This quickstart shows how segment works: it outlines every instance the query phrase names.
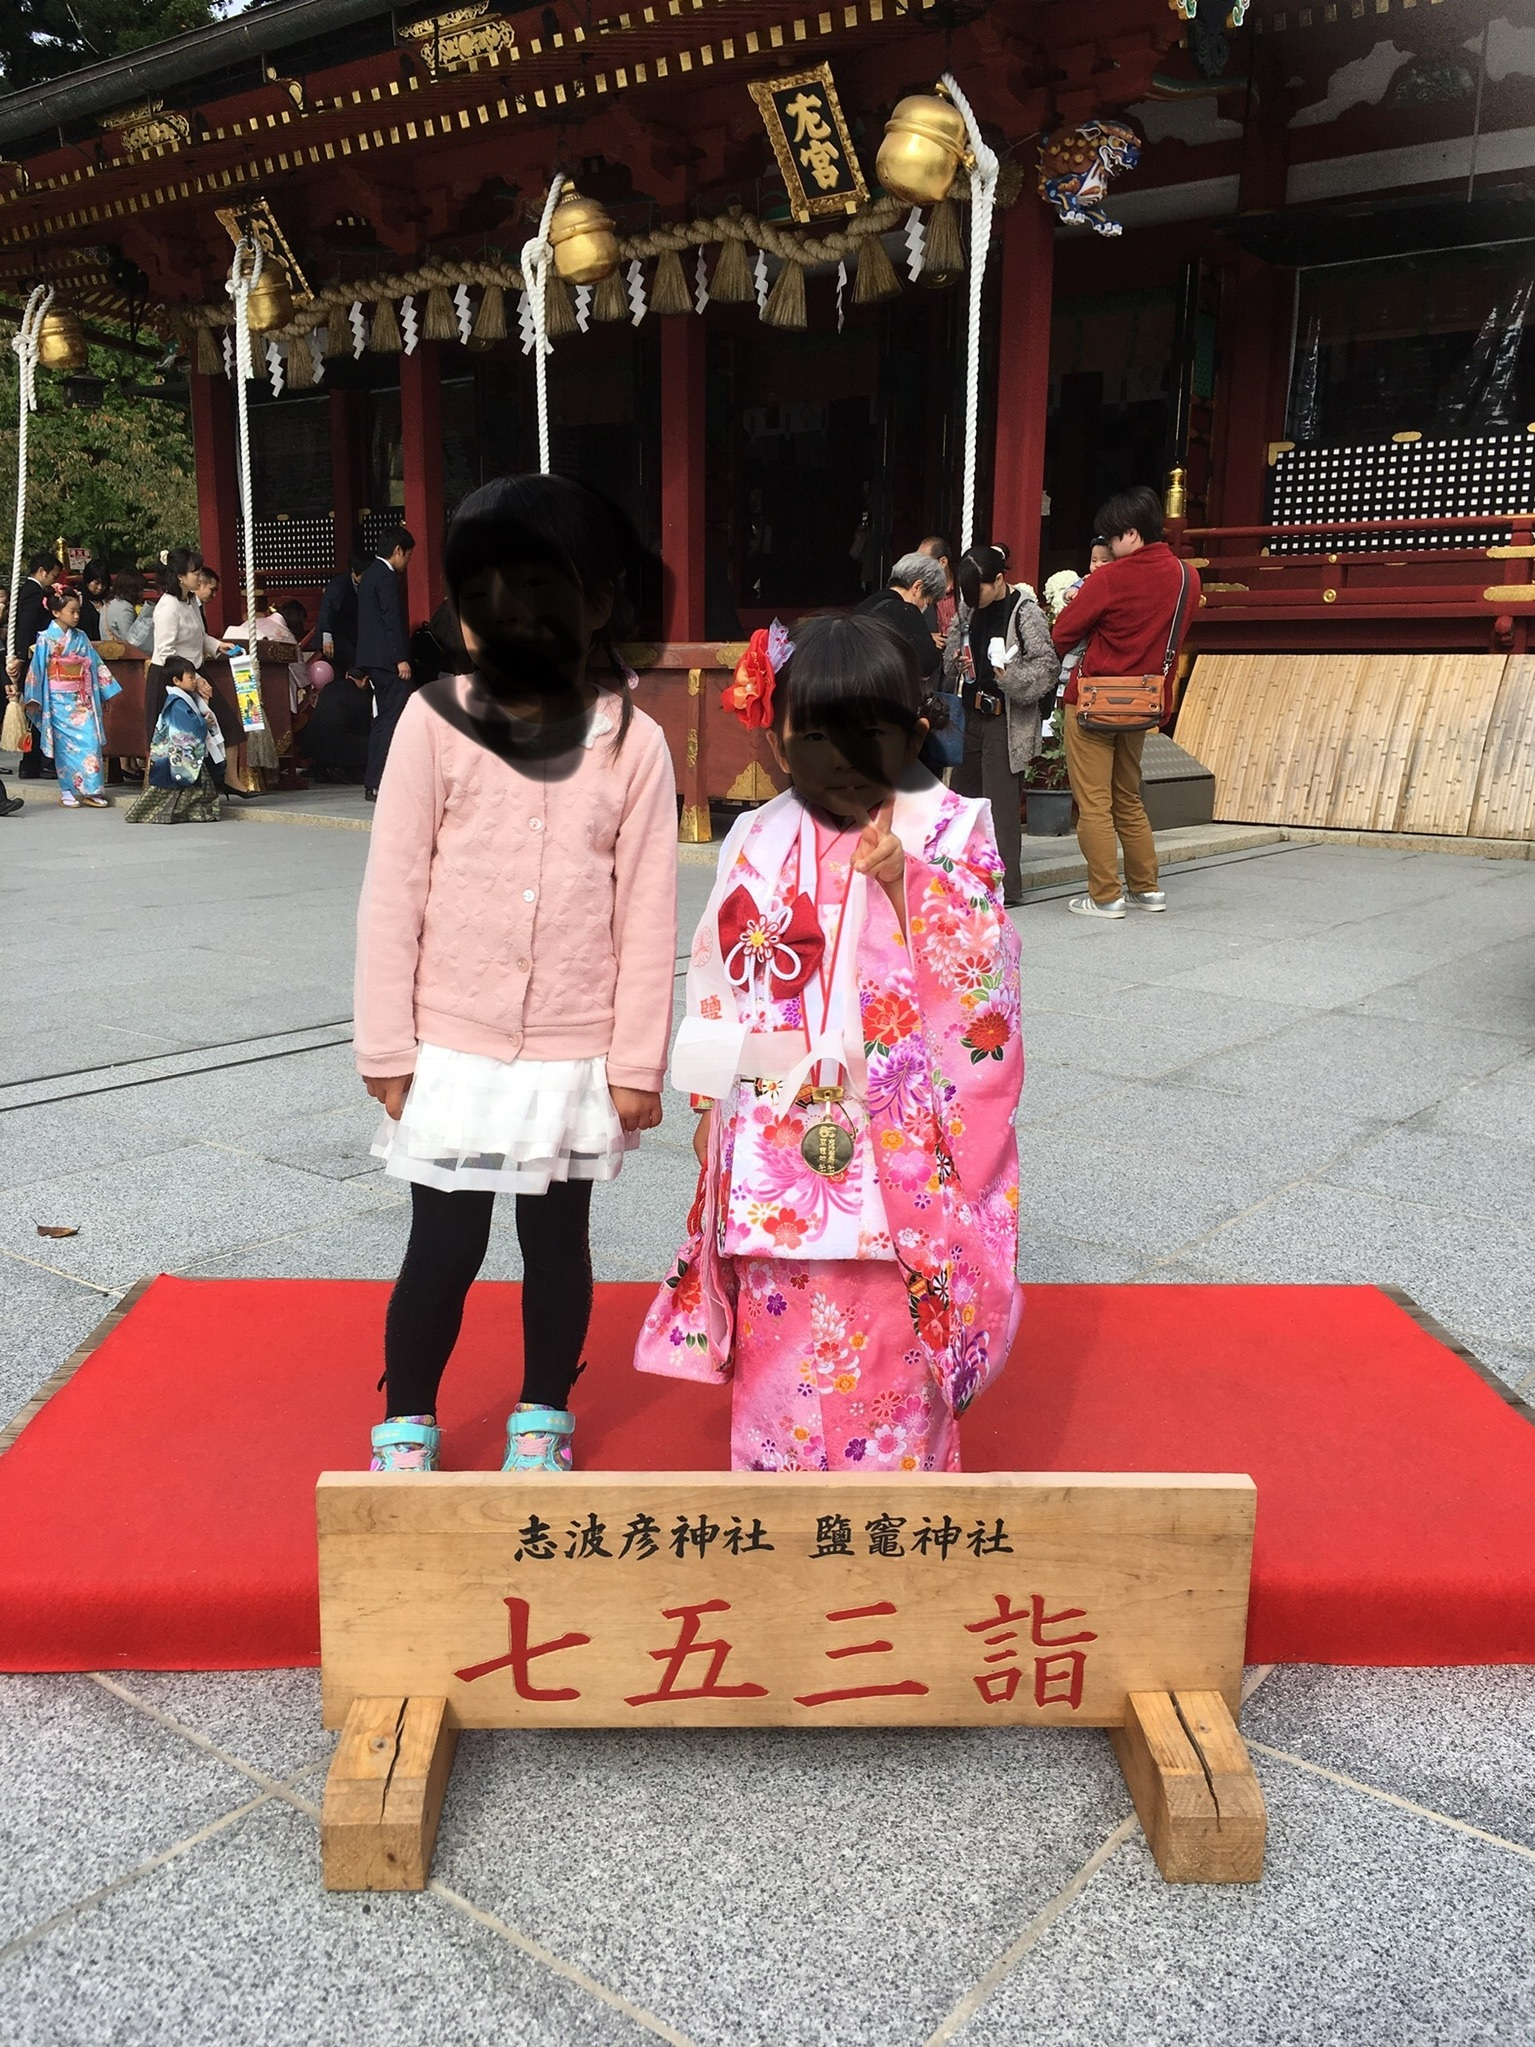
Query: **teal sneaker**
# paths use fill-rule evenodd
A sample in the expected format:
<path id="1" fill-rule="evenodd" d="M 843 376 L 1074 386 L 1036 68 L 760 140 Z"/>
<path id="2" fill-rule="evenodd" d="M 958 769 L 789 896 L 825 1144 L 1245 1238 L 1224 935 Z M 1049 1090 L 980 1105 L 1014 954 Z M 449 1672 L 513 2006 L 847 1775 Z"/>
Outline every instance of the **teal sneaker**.
<path id="1" fill-rule="evenodd" d="M 368 1469 L 373 1472 L 436 1472 L 441 1433 L 429 1416 L 401 1416 L 391 1418 L 371 1430 L 372 1460 Z"/>
<path id="2" fill-rule="evenodd" d="M 567 1473 L 572 1469 L 571 1437 L 575 1426 L 575 1418 L 571 1412 L 537 1404 L 520 1403 L 508 1418 L 506 1455 L 502 1468 L 503 1472 L 540 1470 Z"/>

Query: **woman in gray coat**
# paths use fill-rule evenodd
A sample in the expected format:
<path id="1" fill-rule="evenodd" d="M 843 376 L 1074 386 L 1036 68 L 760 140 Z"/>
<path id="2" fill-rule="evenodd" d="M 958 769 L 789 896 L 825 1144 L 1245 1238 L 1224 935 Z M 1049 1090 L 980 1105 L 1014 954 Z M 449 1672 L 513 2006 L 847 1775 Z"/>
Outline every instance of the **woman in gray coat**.
<path id="1" fill-rule="evenodd" d="M 1007 582 L 1007 551 L 997 546 L 978 546 L 961 558 L 957 574 L 960 602 L 947 636 L 944 656 L 945 686 L 960 693 L 965 706 L 965 750 L 962 764 L 954 771 L 953 785 L 957 793 L 990 801 L 998 847 L 1004 862 L 1004 896 L 1009 906 L 1021 902 L 1022 774 L 1041 747 L 1042 704 L 1058 683 L 1060 663 L 1044 616 L 1031 587 Z"/>

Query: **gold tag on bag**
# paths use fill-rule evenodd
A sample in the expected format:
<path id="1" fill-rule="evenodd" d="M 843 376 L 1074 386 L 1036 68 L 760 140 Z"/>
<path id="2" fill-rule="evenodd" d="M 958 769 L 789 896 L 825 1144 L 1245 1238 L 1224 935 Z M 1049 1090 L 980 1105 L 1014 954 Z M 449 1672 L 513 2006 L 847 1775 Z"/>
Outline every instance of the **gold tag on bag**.
<path id="1" fill-rule="evenodd" d="M 813 1171 L 824 1177 L 835 1177 L 846 1171 L 852 1160 L 855 1148 L 852 1134 L 841 1124 L 828 1118 L 813 1125 L 807 1130 L 801 1144 L 802 1155 Z"/>

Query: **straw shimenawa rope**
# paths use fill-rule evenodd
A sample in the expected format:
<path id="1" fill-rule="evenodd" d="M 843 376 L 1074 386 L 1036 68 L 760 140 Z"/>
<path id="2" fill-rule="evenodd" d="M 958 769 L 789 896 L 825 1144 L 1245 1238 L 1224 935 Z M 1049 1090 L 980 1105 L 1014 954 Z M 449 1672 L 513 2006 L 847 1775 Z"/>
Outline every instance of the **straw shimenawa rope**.
<path id="1" fill-rule="evenodd" d="M 857 258 L 854 303 L 867 303 L 897 294 L 902 288 L 879 238 L 899 224 L 909 210 L 905 203 L 885 196 L 839 228 L 814 234 L 782 227 L 737 207 L 708 218 L 662 225 L 647 233 L 618 240 L 621 264 L 659 258 L 649 298 L 650 309 L 662 313 L 689 311 L 693 305 L 680 259 L 684 252 L 712 245 L 720 247 L 709 296 L 725 303 L 747 303 L 754 295 L 748 247 L 759 249 L 786 266 L 770 294 L 776 324 L 800 324 L 784 317 L 803 307 L 804 270 Z M 349 308 L 356 302 L 373 306 L 369 349 L 397 353 L 403 346 L 394 305 L 408 295 L 425 296 L 424 338 L 438 340 L 457 338 L 448 294 L 458 285 L 478 286 L 483 294 L 469 345 L 486 346 L 505 337 L 504 293 L 525 288 L 520 268 L 503 260 L 428 263 L 412 271 L 337 282 L 323 287 L 295 311 L 294 320 L 264 338 L 288 342 L 324 326 L 328 355 L 350 352 Z M 630 312 L 620 274 L 596 285 L 591 311 L 596 320 L 625 319 Z M 176 322 L 189 335 L 230 324 L 229 310 L 209 305 L 188 309 Z M 576 331 L 567 290 L 550 278 L 551 336 Z M 1007 162 L 998 189 L 997 204 L 1009 206 L 1022 188 L 1022 170 Z M 962 170 L 949 200 L 969 200 L 968 180 Z M 951 212 L 939 227 L 940 240 L 958 240 L 950 233 Z M 201 341 L 196 341 L 198 367 L 208 360 Z"/>

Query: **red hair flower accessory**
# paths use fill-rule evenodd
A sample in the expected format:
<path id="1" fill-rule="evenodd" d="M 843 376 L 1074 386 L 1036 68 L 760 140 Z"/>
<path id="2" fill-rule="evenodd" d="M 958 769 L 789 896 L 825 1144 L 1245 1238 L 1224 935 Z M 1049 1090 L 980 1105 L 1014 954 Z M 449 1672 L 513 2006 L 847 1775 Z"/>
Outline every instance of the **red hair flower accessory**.
<path id="1" fill-rule="evenodd" d="M 731 682 L 722 693 L 722 706 L 749 728 L 768 728 L 772 723 L 776 675 L 792 651 L 792 644 L 782 624 L 776 618 L 770 627 L 753 632 L 737 665 Z"/>

